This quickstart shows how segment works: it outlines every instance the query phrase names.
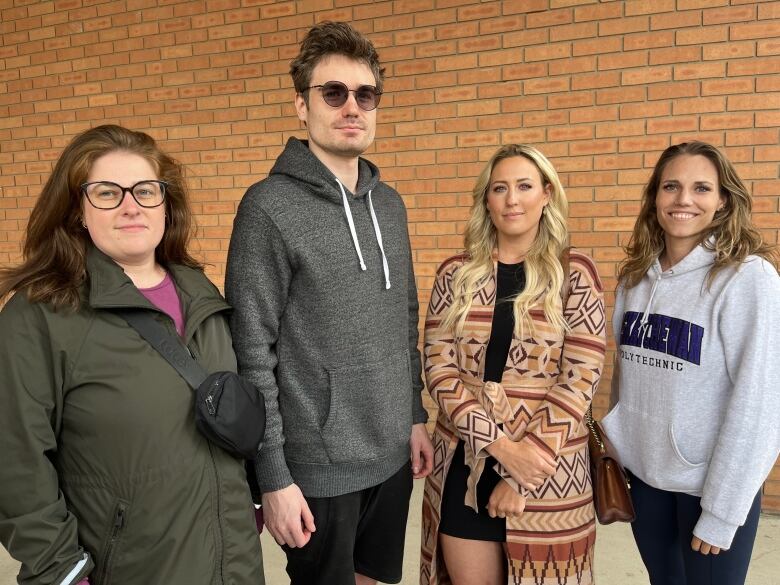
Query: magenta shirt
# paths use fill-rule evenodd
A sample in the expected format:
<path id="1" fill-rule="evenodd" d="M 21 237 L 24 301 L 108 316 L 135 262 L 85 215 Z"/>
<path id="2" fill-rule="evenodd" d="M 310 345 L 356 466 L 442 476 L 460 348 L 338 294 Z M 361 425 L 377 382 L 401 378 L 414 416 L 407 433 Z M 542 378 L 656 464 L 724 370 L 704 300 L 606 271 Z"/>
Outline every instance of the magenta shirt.
<path id="1" fill-rule="evenodd" d="M 167 272 L 165 276 L 160 284 L 150 288 L 139 288 L 139 290 L 151 303 L 171 317 L 174 322 L 176 330 L 180 337 L 184 335 L 184 322 L 181 303 L 174 285 L 173 281 Z"/>

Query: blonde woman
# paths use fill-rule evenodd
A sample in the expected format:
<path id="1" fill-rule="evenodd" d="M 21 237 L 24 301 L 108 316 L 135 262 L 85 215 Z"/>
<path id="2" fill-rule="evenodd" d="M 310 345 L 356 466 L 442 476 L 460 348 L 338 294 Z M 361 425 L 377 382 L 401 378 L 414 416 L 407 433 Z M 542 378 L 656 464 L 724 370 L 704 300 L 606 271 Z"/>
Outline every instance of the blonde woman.
<path id="1" fill-rule="evenodd" d="M 439 268 L 431 297 L 425 329 L 425 370 L 428 389 L 440 408 L 434 435 L 435 469 L 426 481 L 423 510 L 421 584 L 591 583 L 595 526 L 587 453 L 587 432 L 582 421 L 602 371 L 605 344 L 602 287 L 593 261 L 577 251 L 565 252 L 567 203 L 562 185 L 551 163 L 537 150 L 523 144 L 500 147 L 478 178 L 465 237 L 465 253 L 447 259 Z"/>
<path id="2" fill-rule="evenodd" d="M 700 141 L 671 146 L 662 153 L 645 188 L 640 211 L 620 274 L 613 322 L 620 374 L 614 386 L 620 399 L 603 423 L 626 468 L 633 474 L 631 494 L 638 515 L 631 527 L 653 585 L 741 585 L 746 575 L 759 518 L 761 486 L 780 452 L 780 400 L 777 349 L 780 344 L 780 283 L 777 247 L 765 243 L 751 219 L 752 197 L 732 165 L 718 149 Z"/>

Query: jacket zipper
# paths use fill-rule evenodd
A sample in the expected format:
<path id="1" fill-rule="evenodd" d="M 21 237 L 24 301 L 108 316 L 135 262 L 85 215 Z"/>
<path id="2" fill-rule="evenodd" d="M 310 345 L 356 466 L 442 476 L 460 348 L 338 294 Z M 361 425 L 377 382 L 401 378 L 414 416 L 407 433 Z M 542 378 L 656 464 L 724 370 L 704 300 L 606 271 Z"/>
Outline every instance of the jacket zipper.
<path id="1" fill-rule="evenodd" d="M 220 478 L 217 465 L 214 456 L 213 447 L 211 443 L 207 441 L 207 444 L 214 474 L 216 494 L 217 533 L 216 538 L 220 583 L 225 584 L 225 578 L 223 573 L 224 555 L 224 543 L 222 542 L 223 528 L 223 520 L 221 512 L 221 497 Z"/>
<path id="2" fill-rule="evenodd" d="M 110 574 L 113 557 L 118 539 L 125 524 L 126 518 L 126 506 L 122 503 L 118 503 L 116 508 L 110 538 L 106 550 L 100 582 L 101 585 L 108 585 L 110 578 Z"/>

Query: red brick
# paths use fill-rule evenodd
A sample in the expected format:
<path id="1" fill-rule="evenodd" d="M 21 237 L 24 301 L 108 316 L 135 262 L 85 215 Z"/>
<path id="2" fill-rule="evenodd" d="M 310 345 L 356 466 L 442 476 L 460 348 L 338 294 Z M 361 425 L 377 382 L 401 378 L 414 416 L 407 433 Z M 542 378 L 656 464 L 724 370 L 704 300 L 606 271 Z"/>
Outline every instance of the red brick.
<path id="1" fill-rule="evenodd" d="M 597 90 L 596 103 L 600 105 L 605 104 L 610 104 L 628 102 L 645 101 L 645 88 L 641 87 L 627 87 L 625 88 L 603 89 Z"/>
<path id="2" fill-rule="evenodd" d="M 550 128 L 547 132 L 547 139 L 550 141 L 563 141 L 586 140 L 594 138 L 594 130 L 593 126 L 588 125 L 586 126 L 571 126 L 564 128 Z"/>
<path id="3" fill-rule="evenodd" d="M 459 21 L 477 20 L 495 17 L 499 16 L 501 13 L 500 3 L 494 2 L 480 5 L 466 6 L 457 9 L 457 17 Z"/>
<path id="4" fill-rule="evenodd" d="M 779 137 L 777 129 L 756 129 L 752 130 L 735 130 L 726 134 L 726 146 L 742 146 L 747 145 L 770 144 L 777 145 Z"/>
<path id="5" fill-rule="evenodd" d="M 707 78 L 715 77 L 716 78 L 723 78 L 726 74 L 726 66 L 724 62 L 713 62 L 709 63 L 705 63 L 678 65 L 674 67 L 674 80 L 683 80 Z"/>
<path id="6" fill-rule="evenodd" d="M 728 111 L 757 110 L 769 109 L 768 110 L 780 109 L 780 93 L 767 93 L 767 94 L 736 96 L 728 96 Z"/>
<path id="7" fill-rule="evenodd" d="M 755 59 L 736 60 L 729 62 L 727 70 L 729 76 L 773 74 L 780 73 L 780 59 L 764 58 L 757 58 Z"/>
<path id="8" fill-rule="evenodd" d="M 641 14 L 648 14 L 670 12 L 674 11 L 676 7 L 675 0 L 655 0 L 652 2 L 648 2 L 645 0 L 628 0 L 625 4 L 625 14 L 629 16 Z"/>
<path id="9" fill-rule="evenodd" d="M 504 34 L 504 47 L 518 47 L 528 45 L 539 45 L 548 41 L 547 29 L 536 29 L 534 30 L 521 30 Z"/>
<path id="10" fill-rule="evenodd" d="M 618 107 L 614 105 L 609 105 L 607 106 L 592 107 L 582 108 L 578 108 L 570 112 L 570 119 L 571 123 L 590 122 L 594 122 L 614 120 L 618 119 Z"/>
<path id="11" fill-rule="evenodd" d="M 776 55 L 780 54 L 780 40 L 774 39 L 769 40 L 761 41 L 757 42 L 757 49 L 756 54 L 759 56 Z"/>
<path id="12" fill-rule="evenodd" d="M 701 60 L 702 48 L 698 46 L 689 46 L 685 47 L 677 47 L 662 49 L 650 49 L 649 64 L 654 65 L 667 64 L 685 62 L 695 62 Z"/>
<path id="13" fill-rule="evenodd" d="M 757 22 L 759 23 L 741 24 L 735 24 L 730 26 L 730 40 L 737 40 L 780 37 L 780 22 Z"/>
<path id="14" fill-rule="evenodd" d="M 665 66 L 660 67 L 645 67 L 641 69 L 635 69 L 622 72 L 621 77 L 622 85 L 636 85 L 641 84 L 643 85 L 668 81 L 672 79 L 672 68 Z"/>
<path id="15" fill-rule="evenodd" d="M 647 65 L 648 57 L 648 51 L 638 51 L 599 56 L 598 61 L 598 67 L 600 70 L 611 69 L 623 69 L 633 67 L 639 67 Z"/>
<path id="16" fill-rule="evenodd" d="M 567 58 L 571 56 L 571 45 L 568 43 L 551 43 L 539 46 L 526 47 L 524 51 L 524 60 L 527 62 L 542 61 Z"/>
<path id="17" fill-rule="evenodd" d="M 622 50 L 622 42 L 620 37 L 612 37 L 610 38 L 602 38 L 582 40 L 577 40 L 573 42 L 572 55 L 577 56 L 613 53 Z"/>
<path id="18" fill-rule="evenodd" d="M 571 155 L 586 155 L 612 153 L 617 149 L 617 141 L 613 139 L 608 140 L 593 140 L 582 142 L 572 143 L 569 150 Z"/>
<path id="19" fill-rule="evenodd" d="M 678 82 L 656 85 L 648 88 L 648 99 L 652 100 L 661 99 L 674 99 L 682 97 L 690 97 L 699 95 L 699 83 L 695 81 L 688 81 L 686 82 Z"/>
<path id="20" fill-rule="evenodd" d="M 571 74 L 595 71 L 597 62 L 595 56 L 584 56 L 551 62 L 549 65 L 551 75 L 556 75 Z"/>
<path id="21" fill-rule="evenodd" d="M 708 130 L 742 128 L 748 128 L 753 126 L 754 121 L 754 117 L 752 113 L 739 114 L 735 113 L 726 113 L 724 114 L 709 114 L 701 116 L 701 130 Z"/>
<path id="22" fill-rule="evenodd" d="M 585 6 L 579 6 L 574 9 L 574 20 L 577 22 L 598 20 L 598 21 L 616 18 L 623 16 L 623 10 L 622 3 L 611 3 L 593 4 Z"/>
<path id="23" fill-rule="evenodd" d="M 547 79 L 537 79 L 524 81 L 524 92 L 527 94 L 544 94 L 568 91 L 569 89 L 569 83 L 567 79 L 559 78 L 549 78 Z"/>
<path id="24" fill-rule="evenodd" d="M 520 15 L 514 15 L 488 19 L 482 19 L 479 23 L 479 34 L 489 34 L 514 31 L 522 28 L 524 23 L 524 17 Z"/>
<path id="25" fill-rule="evenodd" d="M 709 45 L 704 48 L 704 59 L 708 61 L 716 59 L 736 59 L 742 57 L 753 57 L 756 53 L 756 48 L 754 43 L 750 41 L 745 41 L 741 42 L 736 42 L 722 43 L 714 45 Z"/>
<path id="26" fill-rule="evenodd" d="M 750 5 L 746 6 L 738 6 L 708 9 L 703 11 L 703 25 L 720 24 L 728 24 L 743 21 L 750 21 L 755 19 L 756 15 L 756 7 Z"/>
<path id="27" fill-rule="evenodd" d="M 699 125 L 699 119 L 695 116 L 678 116 L 674 118 L 669 118 L 648 120 L 647 125 L 647 134 L 667 134 L 680 131 L 693 131 L 698 129 Z"/>
<path id="28" fill-rule="evenodd" d="M 628 51 L 652 48 L 665 47 L 670 47 L 674 45 L 674 35 L 672 31 L 668 31 L 660 32 L 655 31 L 651 32 L 644 32 L 624 36 L 624 50 Z"/>
<path id="29" fill-rule="evenodd" d="M 628 136 L 645 135 L 645 120 L 630 120 L 632 121 L 611 122 L 607 122 L 599 124 L 596 129 L 596 138 L 602 138 Z"/>
<path id="30" fill-rule="evenodd" d="M 676 29 L 680 29 L 685 27 L 700 26 L 702 18 L 700 11 L 676 11 L 667 13 L 652 15 L 650 18 L 650 30 Z"/>

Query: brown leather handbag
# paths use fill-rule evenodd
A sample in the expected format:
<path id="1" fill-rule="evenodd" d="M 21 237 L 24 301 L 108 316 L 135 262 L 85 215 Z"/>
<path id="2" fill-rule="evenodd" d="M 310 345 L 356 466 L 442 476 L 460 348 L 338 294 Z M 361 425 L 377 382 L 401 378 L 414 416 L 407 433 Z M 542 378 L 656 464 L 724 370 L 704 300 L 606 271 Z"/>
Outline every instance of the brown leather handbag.
<path id="1" fill-rule="evenodd" d="M 608 524 L 618 521 L 625 522 L 632 522 L 635 518 L 635 513 L 630 493 L 630 485 L 628 477 L 618 458 L 613 446 L 609 441 L 600 423 L 592 418 L 592 412 L 589 408 L 585 418 L 585 422 L 589 429 L 588 445 L 593 489 L 594 505 L 599 523 Z"/>

